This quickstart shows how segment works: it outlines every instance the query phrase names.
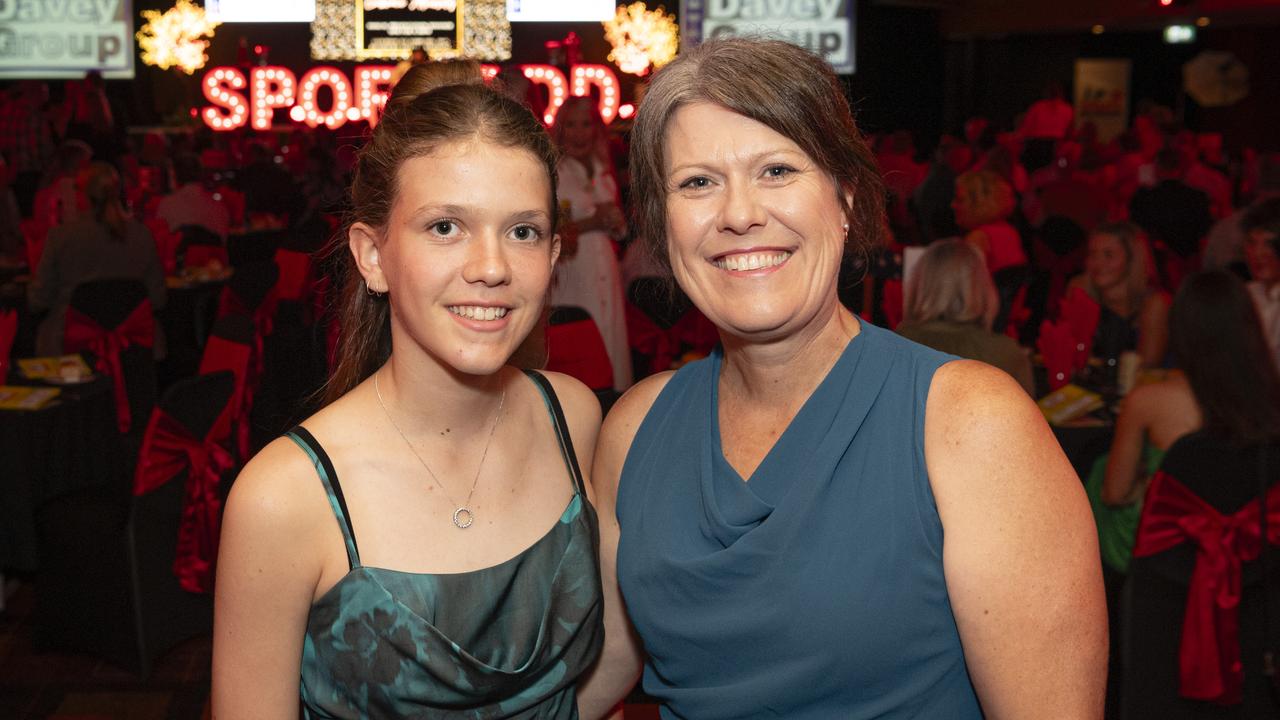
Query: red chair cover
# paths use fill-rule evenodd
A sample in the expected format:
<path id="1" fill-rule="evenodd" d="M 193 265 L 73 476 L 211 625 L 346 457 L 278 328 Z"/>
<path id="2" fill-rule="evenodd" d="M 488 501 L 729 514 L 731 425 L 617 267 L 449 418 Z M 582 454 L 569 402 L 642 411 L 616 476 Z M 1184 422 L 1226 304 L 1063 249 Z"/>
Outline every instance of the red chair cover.
<path id="1" fill-rule="evenodd" d="M 1008 336 L 1015 340 L 1021 340 L 1021 328 L 1031 319 L 1031 310 L 1026 306 L 1027 285 L 1023 284 L 1019 289 L 1012 301 L 1004 332 Z"/>
<path id="2" fill-rule="evenodd" d="M 312 287 L 312 265 L 310 255 L 303 252 L 278 248 L 273 259 L 279 269 L 279 275 L 276 284 L 276 294 L 279 300 L 301 302 L 307 300 Z"/>
<path id="3" fill-rule="evenodd" d="M 176 260 L 177 250 L 181 242 L 182 237 L 181 233 L 170 230 L 166 221 L 158 218 L 151 218 L 144 223 L 152 233 L 162 265 L 166 274 L 173 274 L 176 270 Z"/>
<path id="4" fill-rule="evenodd" d="M 189 245 L 184 254 L 184 267 L 205 267 L 212 264 L 216 261 L 224 267 L 229 265 L 229 257 L 226 249 L 220 246 L 204 245 Z"/>
<path id="5" fill-rule="evenodd" d="M 243 407 L 251 409 L 253 398 L 264 374 L 264 352 L 265 338 L 273 333 L 275 311 L 278 303 L 274 288 L 269 292 L 256 309 L 250 310 L 239 297 L 228 287 L 222 290 L 217 317 L 232 314 L 240 314 L 251 318 L 255 330 L 248 368 L 243 388 Z M 238 449 L 242 457 L 248 457 L 250 451 L 249 436 L 250 424 L 246 421 L 238 424 Z"/>
<path id="6" fill-rule="evenodd" d="M 1079 356 L 1077 344 L 1067 323 L 1046 320 L 1042 322 L 1037 342 L 1037 348 L 1041 354 L 1047 373 L 1047 379 L 1050 390 L 1056 390 L 1068 384 L 1075 373 L 1082 365 L 1077 365 L 1076 360 Z"/>
<path id="7" fill-rule="evenodd" d="M 38 219 L 29 219 L 20 221 L 20 229 L 24 242 L 24 253 L 30 271 L 34 273 L 39 263 L 50 227 L 48 223 Z"/>
<path id="8" fill-rule="evenodd" d="M 1150 556 L 1187 542 L 1196 544 L 1196 561 L 1190 581 L 1179 655 L 1181 696 L 1228 705 L 1242 702 L 1243 675 L 1239 647 L 1238 607 L 1241 595 L 1241 564 L 1257 558 L 1261 550 L 1260 504 L 1255 500 L 1231 516 L 1224 516 L 1172 476 L 1158 470 L 1147 493 L 1133 552 L 1135 558 Z M 1268 541 L 1280 546 L 1280 484 L 1266 493 Z"/>
<path id="9" fill-rule="evenodd" d="M 720 340 L 717 328 L 695 307 L 690 307 L 672 327 L 677 344 L 677 348 L 684 347 L 690 352 L 703 356 L 707 356 Z"/>
<path id="10" fill-rule="evenodd" d="M 103 328 L 95 320 L 73 308 L 67 308 L 64 330 L 64 351 L 70 353 L 90 350 L 97 356 L 96 369 L 110 376 L 113 382 L 119 429 L 121 433 L 128 432 L 131 425 L 129 401 L 120 354 L 125 348 L 135 345 L 151 348 L 154 342 L 154 321 L 150 300 L 142 300 L 120 324 L 113 328 Z"/>
<path id="11" fill-rule="evenodd" d="M 7 374 L 13 344 L 16 337 L 18 326 L 18 317 L 16 311 L 11 310 L 7 311 L 0 311 L 0 383 L 4 380 Z"/>
<path id="12" fill-rule="evenodd" d="M 670 329 L 665 330 L 660 327 L 645 313 L 633 303 L 629 301 L 625 303 L 625 320 L 627 328 L 628 344 L 635 351 L 649 358 L 649 373 L 656 373 L 669 369 L 679 349 L 679 342 Z"/>
<path id="13" fill-rule="evenodd" d="M 189 470 L 173 570 L 184 590 L 194 593 L 207 593 L 212 591 L 218 543 L 221 505 L 218 488 L 222 475 L 234 465 L 229 452 L 212 438 L 198 439 L 168 414 L 157 408 L 153 412 L 148 425 L 134 480 L 133 495 L 141 496 L 164 485 L 185 467 Z"/>
<path id="14" fill-rule="evenodd" d="M 211 336 L 206 344 L 198 372 L 201 375 L 230 370 L 235 377 L 233 393 L 227 407 L 211 428 L 209 435 L 212 440 L 229 445 L 233 429 L 236 430 L 236 448 L 243 462 L 250 455 L 249 418 L 252 405 L 252 395 L 249 391 L 247 383 L 252 353 L 252 347 L 216 336 Z"/>
<path id="15" fill-rule="evenodd" d="M 1085 365 L 1092 350 L 1093 342 L 1102 309 L 1083 289 L 1076 287 L 1069 290 L 1064 297 L 1060 306 L 1060 319 L 1067 324 L 1076 343 L 1077 354 L 1075 367 L 1079 368 Z"/>
<path id="16" fill-rule="evenodd" d="M 897 328 L 904 316 L 904 302 L 903 281 L 899 279 L 887 279 L 883 281 L 882 292 L 882 308 L 886 321 L 886 327 L 892 330 Z"/>
<path id="17" fill-rule="evenodd" d="M 547 369 L 573 376 L 594 390 L 613 388 L 612 367 L 601 335 L 594 321 L 588 320 L 549 325 L 547 332 L 548 358 Z"/>

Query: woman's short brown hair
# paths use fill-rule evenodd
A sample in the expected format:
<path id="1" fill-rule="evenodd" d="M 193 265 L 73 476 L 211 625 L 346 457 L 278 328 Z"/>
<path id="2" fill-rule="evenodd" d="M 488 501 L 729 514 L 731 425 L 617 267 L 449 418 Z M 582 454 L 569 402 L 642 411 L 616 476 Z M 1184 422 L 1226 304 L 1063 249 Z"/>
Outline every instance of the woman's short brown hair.
<path id="1" fill-rule="evenodd" d="M 749 38 L 711 40 L 683 53 L 655 74 L 640 106 L 631 135 L 632 193 L 638 238 L 662 268 L 671 272 L 667 244 L 665 132 L 676 110 L 695 103 L 711 103 L 761 123 L 794 142 L 832 178 L 849 226 L 849 244 L 860 253 L 881 244 L 883 234 L 884 192 L 881 176 L 870 148 L 855 123 L 841 84 L 830 66 L 814 54 L 784 41 Z M 853 198 L 847 204 L 845 192 Z"/>

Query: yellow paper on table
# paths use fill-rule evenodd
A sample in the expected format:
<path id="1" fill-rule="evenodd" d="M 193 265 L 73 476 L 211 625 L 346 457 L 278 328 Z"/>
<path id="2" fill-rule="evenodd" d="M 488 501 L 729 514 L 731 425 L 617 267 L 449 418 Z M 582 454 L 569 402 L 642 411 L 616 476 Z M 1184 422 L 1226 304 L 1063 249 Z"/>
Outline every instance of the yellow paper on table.
<path id="1" fill-rule="evenodd" d="M 70 355 L 27 358 L 21 358 L 17 360 L 19 369 L 27 379 L 43 379 L 52 377 L 56 378 L 65 376 L 86 377 L 92 375 L 92 371 L 79 354 L 68 354 Z"/>
<path id="2" fill-rule="evenodd" d="M 61 391 L 57 388 L 17 386 L 0 386 L 0 409 L 11 409 L 30 410 L 39 409 L 58 396 Z"/>
<path id="3" fill-rule="evenodd" d="M 1102 396 L 1074 384 L 1069 384 L 1050 393 L 1037 401 L 1040 410 L 1051 424 L 1059 425 L 1081 417 L 1102 407 L 1104 403 Z"/>

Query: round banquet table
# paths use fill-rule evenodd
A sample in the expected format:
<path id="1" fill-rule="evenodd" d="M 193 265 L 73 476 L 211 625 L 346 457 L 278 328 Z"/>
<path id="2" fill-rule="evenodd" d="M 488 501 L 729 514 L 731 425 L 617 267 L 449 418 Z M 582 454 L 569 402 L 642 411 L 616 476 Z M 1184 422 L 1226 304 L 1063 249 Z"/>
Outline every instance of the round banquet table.
<path id="1" fill-rule="evenodd" d="M 117 489 L 122 497 L 127 497 L 129 490 L 124 445 L 117 429 L 111 382 L 104 376 L 85 383 L 63 387 L 60 396 L 42 408 L 34 410 L 0 409 L 0 462 L 6 470 L 0 473 L 0 570 L 31 572 L 39 568 L 35 517 L 40 508 L 51 500 L 89 488 Z"/>

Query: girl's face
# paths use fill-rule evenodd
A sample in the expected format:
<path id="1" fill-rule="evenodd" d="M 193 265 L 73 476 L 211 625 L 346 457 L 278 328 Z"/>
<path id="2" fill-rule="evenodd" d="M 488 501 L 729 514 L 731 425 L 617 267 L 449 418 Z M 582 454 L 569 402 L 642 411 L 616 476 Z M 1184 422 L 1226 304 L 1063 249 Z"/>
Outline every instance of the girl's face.
<path id="1" fill-rule="evenodd" d="M 487 375 L 499 370 L 537 323 L 559 251 L 559 238 L 552 235 L 551 182 L 545 166 L 528 151 L 474 139 L 444 144 L 431 154 L 406 160 L 398 172 L 396 194 L 385 231 L 380 235 L 366 225 L 353 226 L 350 243 L 370 289 L 389 292 L 393 347 L 397 352 L 416 347 L 442 365 L 466 374 Z"/>
<path id="2" fill-rule="evenodd" d="M 789 337 L 801 329 L 824 323 L 838 307 L 836 284 L 845 241 L 845 215 L 834 180 L 795 143 L 765 125 L 714 104 L 700 103 L 679 108 L 665 131 L 668 252 L 677 282 L 701 311 L 724 333 L 761 342 Z"/>
<path id="3" fill-rule="evenodd" d="M 1129 269 L 1129 260 L 1122 241 L 1114 235 L 1106 233 L 1096 233 L 1089 238 L 1085 266 L 1087 276 L 1092 285 L 1099 290 L 1107 290 L 1126 283 Z"/>
<path id="4" fill-rule="evenodd" d="M 592 109 L 587 103 L 576 103 L 566 111 L 559 114 L 557 122 L 561 124 L 560 130 L 563 144 L 562 150 L 568 155 L 577 159 L 589 158 L 593 151 L 596 140 L 596 126 L 590 115 Z"/>

